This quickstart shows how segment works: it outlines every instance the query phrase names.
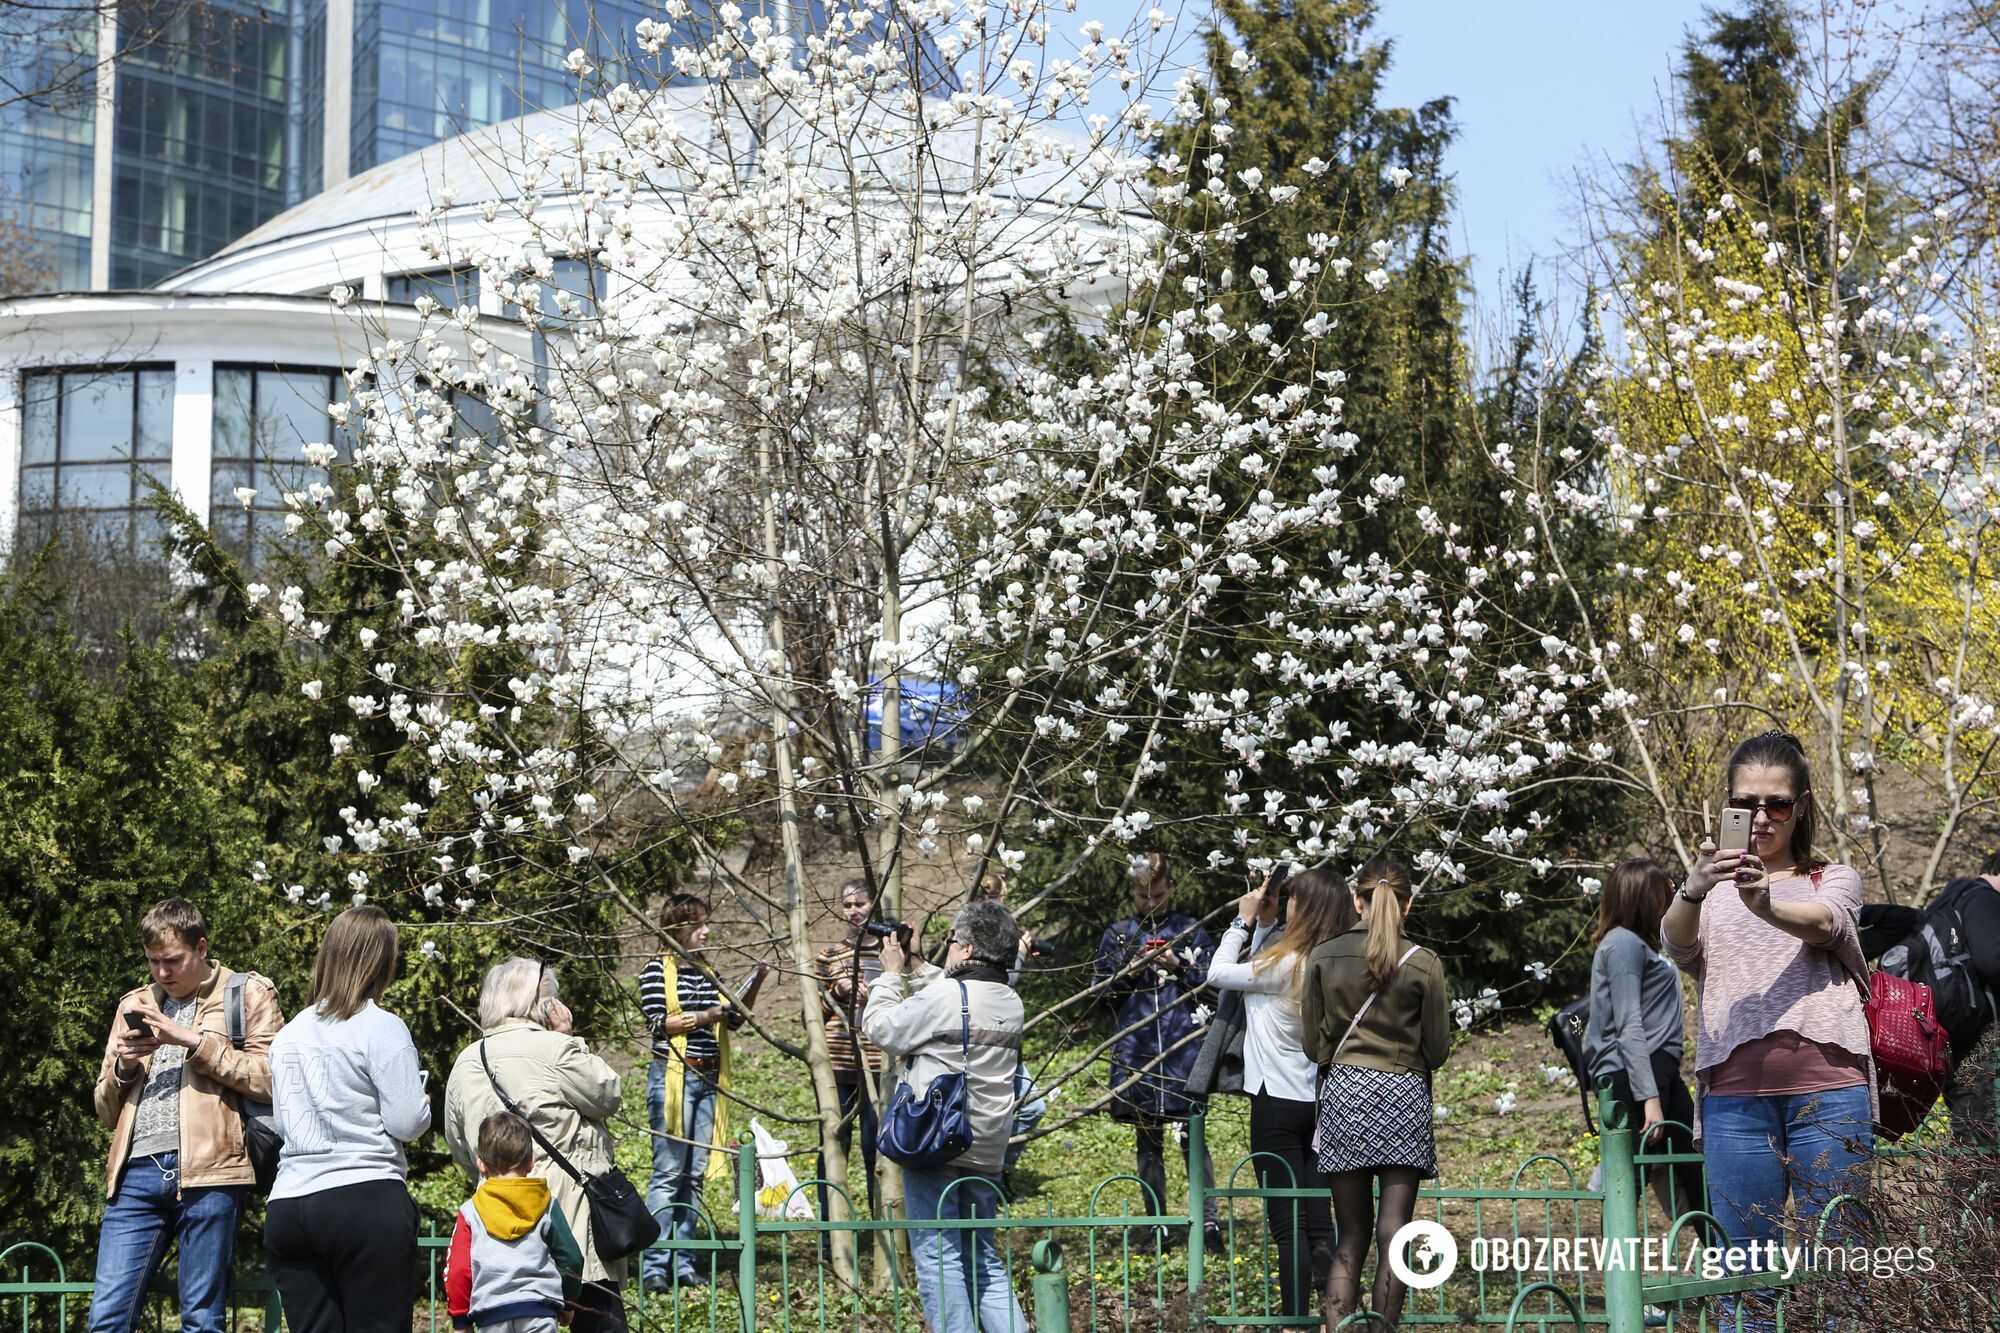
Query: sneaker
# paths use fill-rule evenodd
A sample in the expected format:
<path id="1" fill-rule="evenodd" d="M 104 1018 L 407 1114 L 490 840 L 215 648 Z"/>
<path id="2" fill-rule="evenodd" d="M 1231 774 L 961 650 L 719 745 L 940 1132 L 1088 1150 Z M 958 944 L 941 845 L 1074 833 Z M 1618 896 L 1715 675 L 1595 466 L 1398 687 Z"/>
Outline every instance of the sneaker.
<path id="1" fill-rule="evenodd" d="M 1170 1242 L 1165 1228 L 1146 1225 L 1131 1225 L 1127 1231 L 1127 1243 L 1131 1252 L 1135 1254 L 1154 1254 L 1164 1249 Z"/>
<path id="2" fill-rule="evenodd" d="M 1670 1321 L 1669 1313 L 1663 1307 L 1656 1305 L 1646 1305 L 1643 1311 L 1643 1322 L 1645 1327 L 1666 1327 Z"/>
<path id="3" fill-rule="evenodd" d="M 1212 1255 L 1222 1254 L 1224 1247 L 1224 1233 L 1219 1221 L 1206 1221 L 1203 1229 L 1205 1253 Z"/>

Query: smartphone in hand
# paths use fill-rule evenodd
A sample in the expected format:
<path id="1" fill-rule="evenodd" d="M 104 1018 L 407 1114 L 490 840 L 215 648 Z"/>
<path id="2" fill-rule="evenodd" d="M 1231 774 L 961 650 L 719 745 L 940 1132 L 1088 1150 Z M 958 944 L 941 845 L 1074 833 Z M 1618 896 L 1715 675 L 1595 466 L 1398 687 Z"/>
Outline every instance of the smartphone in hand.
<path id="1" fill-rule="evenodd" d="M 1747 851 L 1749 847 L 1749 838 L 1753 816 L 1753 812 L 1735 808 L 1724 808 L 1718 838 L 1718 851 Z"/>
<path id="2" fill-rule="evenodd" d="M 141 1037 L 147 1039 L 152 1039 L 155 1034 L 143 1017 L 137 1011 L 124 1011 L 124 1017 L 129 1029 Z"/>

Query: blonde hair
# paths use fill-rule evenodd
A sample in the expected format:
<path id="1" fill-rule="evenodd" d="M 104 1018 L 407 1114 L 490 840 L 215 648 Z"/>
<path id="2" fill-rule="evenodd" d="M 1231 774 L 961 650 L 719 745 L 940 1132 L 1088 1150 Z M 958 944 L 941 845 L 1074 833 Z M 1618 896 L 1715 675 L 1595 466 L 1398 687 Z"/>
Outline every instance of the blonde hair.
<path id="1" fill-rule="evenodd" d="M 1367 934 L 1364 954 L 1367 975 L 1372 988 L 1381 989 L 1390 978 L 1405 947 L 1401 926 L 1403 913 L 1413 894 L 1411 876 L 1408 867 L 1397 861 L 1379 858 L 1365 864 L 1357 875 L 1355 890 L 1364 900 Z"/>
<path id="2" fill-rule="evenodd" d="M 523 1018 L 539 1023 L 545 1021 L 549 1002 L 558 992 L 556 971 L 531 958 L 515 955 L 489 968 L 483 980 L 478 1003 L 478 1021 L 482 1029 L 489 1030 L 510 1019 Z"/>
<path id="3" fill-rule="evenodd" d="M 343 910 L 328 927 L 316 958 L 308 1004 L 323 1017 L 345 1020 L 353 1017 L 366 1003 L 379 999 L 395 976 L 398 956 L 398 930 L 383 909 L 371 903 Z"/>
<path id="4" fill-rule="evenodd" d="M 1319 945 L 1352 929 L 1357 920 L 1347 883 L 1329 869 L 1309 868 L 1294 872 L 1285 883 L 1290 895 L 1285 924 L 1276 942 L 1253 960 L 1253 972 L 1260 973 L 1282 964 L 1295 967 L 1294 986 L 1302 992 L 1306 979 L 1305 958 Z"/>

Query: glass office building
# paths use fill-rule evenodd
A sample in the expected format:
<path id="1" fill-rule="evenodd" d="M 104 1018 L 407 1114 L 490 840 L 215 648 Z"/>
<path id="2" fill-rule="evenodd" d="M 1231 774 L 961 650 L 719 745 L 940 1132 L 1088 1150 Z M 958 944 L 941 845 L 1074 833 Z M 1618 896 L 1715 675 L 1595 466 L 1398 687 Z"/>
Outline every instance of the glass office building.
<path id="1" fill-rule="evenodd" d="M 38 18 L 33 32 L 10 34 L 0 14 L 0 76 L 12 87 L 61 86 L 60 97 L 19 101 L 0 109 L 0 242 L 16 259 L 0 272 L 0 287 L 20 290 L 141 289 L 212 254 L 281 211 L 354 174 L 468 131 L 576 100 L 577 82 L 564 66 L 568 51 L 582 46 L 600 66 L 613 65 L 649 6 L 626 0 L 223 0 L 120 8 L 115 60 L 98 65 L 99 9 L 77 0 L 73 24 Z M 108 108 L 98 105 L 98 90 L 109 79 Z"/>

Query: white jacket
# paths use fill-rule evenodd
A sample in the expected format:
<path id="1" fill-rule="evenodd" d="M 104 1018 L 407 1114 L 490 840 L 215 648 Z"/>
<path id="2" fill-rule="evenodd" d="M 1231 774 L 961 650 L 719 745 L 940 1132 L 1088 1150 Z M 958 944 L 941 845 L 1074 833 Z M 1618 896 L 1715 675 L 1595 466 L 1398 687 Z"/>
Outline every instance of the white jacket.
<path id="1" fill-rule="evenodd" d="M 969 1039 L 961 1054 L 961 994 L 959 984 L 936 967 L 925 963 L 908 975 L 885 973 L 873 983 L 862 1018 L 862 1033 L 891 1056 L 906 1057 L 899 1078 L 920 1095 L 938 1074 L 966 1069 L 969 1113 L 973 1132 L 973 1147 L 946 1167 L 985 1174 L 1000 1173 L 1015 1114 L 1015 1071 L 1019 1062 L 1025 1014 L 1018 994 L 1002 981 L 974 980 L 964 981 Z"/>

